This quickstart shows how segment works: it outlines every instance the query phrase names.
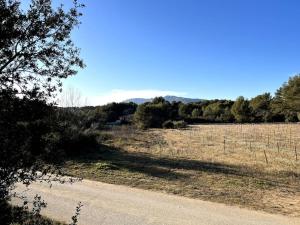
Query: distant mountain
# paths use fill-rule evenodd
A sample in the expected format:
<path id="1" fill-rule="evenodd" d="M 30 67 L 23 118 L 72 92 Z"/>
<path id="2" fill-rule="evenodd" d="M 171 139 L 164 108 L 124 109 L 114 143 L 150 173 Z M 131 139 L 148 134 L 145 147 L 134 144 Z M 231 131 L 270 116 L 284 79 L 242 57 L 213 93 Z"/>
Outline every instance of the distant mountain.
<path id="1" fill-rule="evenodd" d="M 174 96 L 164 96 L 166 97 L 162 97 L 167 101 L 171 102 L 175 101 L 176 102 L 189 103 L 203 101 L 203 99 L 199 99 L 189 98 Z M 137 104 L 142 104 L 146 102 L 150 102 L 154 99 L 152 98 L 149 99 L 145 98 L 131 98 L 133 99 L 128 99 L 122 102 L 130 103 L 128 102 L 133 102 Z"/>
<path id="2" fill-rule="evenodd" d="M 163 98 L 167 101 L 171 102 L 175 101 L 176 102 L 189 103 L 203 101 L 203 99 L 189 98 L 182 97 L 172 96 L 166 96 Z"/>
<path id="3" fill-rule="evenodd" d="M 138 104 L 142 104 L 146 102 L 151 102 L 152 100 L 153 99 L 139 98 L 131 98 L 133 99 L 128 99 L 122 102 L 128 103 L 131 102 Z"/>

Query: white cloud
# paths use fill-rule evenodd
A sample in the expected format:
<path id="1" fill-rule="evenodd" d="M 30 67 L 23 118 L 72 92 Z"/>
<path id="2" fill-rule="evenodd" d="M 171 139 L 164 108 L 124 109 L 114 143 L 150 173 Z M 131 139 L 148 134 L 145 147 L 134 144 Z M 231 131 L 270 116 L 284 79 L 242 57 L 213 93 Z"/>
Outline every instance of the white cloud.
<path id="1" fill-rule="evenodd" d="M 178 96 L 186 96 L 186 93 L 182 92 L 173 91 L 161 90 L 130 90 L 114 89 L 116 90 L 112 90 L 108 93 L 102 95 L 96 96 L 92 96 L 88 97 L 90 105 L 102 105 L 113 102 L 121 102 L 128 99 L 135 98 L 154 98 L 154 97 L 171 95 Z"/>

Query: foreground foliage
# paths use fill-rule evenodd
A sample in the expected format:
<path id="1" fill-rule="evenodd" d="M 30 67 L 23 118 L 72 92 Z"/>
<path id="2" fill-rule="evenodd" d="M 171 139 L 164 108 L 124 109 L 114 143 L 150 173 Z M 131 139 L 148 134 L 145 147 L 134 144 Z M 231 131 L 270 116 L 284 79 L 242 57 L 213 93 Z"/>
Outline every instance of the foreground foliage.
<path id="1" fill-rule="evenodd" d="M 2 209 L 0 217 L 1 224 L 20 225 L 64 225 L 63 223 L 57 222 L 52 220 L 33 213 L 25 210 L 21 207 L 14 207 L 10 206 L 7 202 L 3 201 L 1 203 L 0 201 L 1 209 Z"/>
<path id="2" fill-rule="evenodd" d="M 0 120 L 0 203 L 0 214 L 4 215 L 5 203 L 11 196 L 15 183 L 21 182 L 27 185 L 37 180 L 48 182 L 53 180 L 64 182 L 59 176 L 58 165 L 68 153 L 65 147 L 70 145 L 66 133 L 70 133 L 73 128 L 69 124 L 65 124 L 58 115 L 57 111 L 51 103 L 56 93 L 61 87 L 61 79 L 76 74 L 78 68 L 83 68 L 84 64 L 79 55 L 80 51 L 73 43 L 71 37 L 71 31 L 80 24 L 79 19 L 81 15 L 79 11 L 83 6 L 75 0 L 70 8 L 66 10 L 61 6 L 55 9 L 51 6 L 52 0 L 32 0 L 26 10 L 22 10 L 21 2 L 17 0 L 0 0 Z M 8 221 L 0 221 L 1 224 L 11 223 Z M 53 174 L 53 176 L 44 176 L 47 174 Z M 39 224 L 37 219 L 34 224 Z"/>

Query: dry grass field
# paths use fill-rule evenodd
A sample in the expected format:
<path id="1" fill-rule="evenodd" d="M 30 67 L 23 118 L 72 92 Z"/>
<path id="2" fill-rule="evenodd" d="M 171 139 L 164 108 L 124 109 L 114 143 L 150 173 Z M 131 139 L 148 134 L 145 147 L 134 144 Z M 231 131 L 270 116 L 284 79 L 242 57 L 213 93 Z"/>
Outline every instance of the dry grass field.
<path id="1" fill-rule="evenodd" d="M 77 159 L 68 161 L 65 168 L 68 174 L 115 184 L 122 184 L 147 189 L 155 190 L 195 198 L 237 205 L 245 207 L 294 216 L 300 216 L 300 124 L 260 124 L 230 125 L 197 125 L 181 130 L 152 129 L 145 131 L 140 131 L 128 126 L 114 128 L 103 133 L 103 136 L 110 137 L 103 140 L 103 146 L 96 152 Z"/>

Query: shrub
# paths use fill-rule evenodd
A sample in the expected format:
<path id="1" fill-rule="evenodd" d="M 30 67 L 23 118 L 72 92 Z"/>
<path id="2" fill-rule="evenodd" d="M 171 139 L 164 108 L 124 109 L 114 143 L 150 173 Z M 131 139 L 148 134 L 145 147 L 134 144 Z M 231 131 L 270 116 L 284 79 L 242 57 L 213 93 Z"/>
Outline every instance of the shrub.
<path id="1" fill-rule="evenodd" d="M 138 106 L 136 111 L 134 115 L 134 120 L 137 127 L 142 129 L 153 128 L 161 128 L 164 121 L 166 121 L 169 117 L 170 108 L 171 106 L 169 102 L 159 102 L 155 104 L 153 103 L 145 103 Z M 156 101 L 159 101 L 159 99 L 156 99 Z"/>
<path id="2" fill-rule="evenodd" d="M 162 127 L 165 129 L 173 129 L 174 127 L 174 125 L 173 121 L 169 120 L 165 121 L 162 125 Z"/>
<path id="3" fill-rule="evenodd" d="M 98 134 L 94 132 L 84 132 L 78 131 L 80 132 L 69 132 L 69 135 L 64 135 L 63 139 L 62 140 L 62 147 L 64 150 L 67 156 L 76 156 L 81 154 L 86 153 L 98 146 Z"/>
<path id="4" fill-rule="evenodd" d="M 184 121 L 174 121 L 173 124 L 174 124 L 174 128 L 178 129 L 182 129 L 187 127 L 187 123 Z"/>
<path id="5" fill-rule="evenodd" d="M 298 121 L 298 117 L 296 112 L 287 112 L 285 115 L 285 122 L 297 122 Z"/>
<path id="6" fill-rule="evenodd" d="M 28 210 L 26 210 L 22 207 L 18 207 L 12 206 L 6 201 L 4 200 L 0 200 L 0 210 L 1 214 L 0 215 L 0 219 L 1 225 L 64 225 L 63 223 L 57 222 L 50 219 L 44 217 L 38 214 L 34 214 L 34 213 Z"/>

